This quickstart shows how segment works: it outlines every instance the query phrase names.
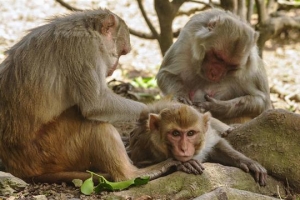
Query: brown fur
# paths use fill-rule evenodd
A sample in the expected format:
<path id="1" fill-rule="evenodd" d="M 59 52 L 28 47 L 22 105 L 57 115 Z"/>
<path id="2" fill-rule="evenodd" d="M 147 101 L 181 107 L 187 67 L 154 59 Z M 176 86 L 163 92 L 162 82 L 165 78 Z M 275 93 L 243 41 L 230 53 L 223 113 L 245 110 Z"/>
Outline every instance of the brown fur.
<path id="1" fill-rule="evenodd" d="M 124 21 L 108 10 L 99 9 L 75 13 L 65 16 L 52 19 L 49 23 L 31 30 L 27 35 L 6 52 L 8 56 L 0 66 L 0 157 L 3 161 L 7 171 L 23 179 L 45 182 L 56 182 L 64 180 L 68 181 L 72 178 L 81 178 L 86 177 L 85 170 L 90 169 L 107 173 L 115 180 L 123 180 L 151 172 L 147 170 L 139 170 L 131 164 L 119 134 L 111 123 L 120 120 L 124 121 L 137 119 L 142 111 L 147 108 L 144 104 L 123 98 L 115 94 L 107 87 L 105 78 L 113 72 L 118 63 L 119 57 L 130 51 L 129 31 Z M 176 163 L 172 161 L 169 166 Z"/>

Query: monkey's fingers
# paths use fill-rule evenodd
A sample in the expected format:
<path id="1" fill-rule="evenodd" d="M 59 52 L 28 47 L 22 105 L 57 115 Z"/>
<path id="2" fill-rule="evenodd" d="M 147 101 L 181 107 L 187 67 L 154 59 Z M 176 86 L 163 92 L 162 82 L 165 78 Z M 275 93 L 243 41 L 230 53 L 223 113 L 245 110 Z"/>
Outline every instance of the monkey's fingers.
<path id="1" fill-rule="evenodd" d="M 193 104 L 189 99 L 182 96 L 178 96 L 174 98 L 176 99 L 174 100 L 178 100 L 176 101 L 180 102 L 184 104 L 191 105 Z"/>
<path id="2" fill-rule="evenodd" d="M 179 171 L 182 171 L 189 174 L 194 174 L 196 175 L 201 174 L 203 173 L 198 171 L 192 167 L 191 166 L 189 163 L 185 163 L 180 165 L 177 167 L 178 172 Z"/>
<path id="3" fill-rule="evenodd" d="M 186 167 L 185 165 L 181 164 L 177 166 L 177 170 L 180 171 L 190 174 L 191 174 L 191 170 Z"/>
<path id="4" fill-rule="evenodd" d="M 207 94 L 203 97 L 207 100 L 205 101 L 212 102 L 216 102 L 216 100 L 208 95 Z"/>
<path id="5" fill-rule="evenodd" d="M 189 160 L 191 161 L 183 162 L 181 165 L 177 166 L 177 170 L 185 172 L 191 174 L 196 174 L 194 175 L 202 174 L 204 169 L 204 168 L 199 161 L 195 160 Z"/>
<path id="6" fill-rule="evenodd" d="M 186 164 L 188 165 L 194 169 L 200 174 L 202 174 L 204 169 L 205 169 L 201 163 L 200 161 L 192 159 L 185 163 Z"/>
<path id="7" fill-rule="evenodd" d="M 256 182 L 258 182 L 260 186 L 265 186 L 266 184 L 267 174 L 267 170 L 258 163 L 254 162 L 253 162 L 248 165 L 244 163 L 241 163 L 240 168 L 246 172 L 250 172 L 249 171 L 253 173 L 254 178 Z"/>
<path id="8" fill-rule="evenodd" d="M 226 131 L 225 131 L 220 134 L 222 138 L 223 137 L 227 137 L 235 128 L 233 127 L 228 128 Z"/>
<path id="9" fill-rule="evenodd" d="M 247 164 L 243 163 L 241 163 L 240 166 L 241 169 L 247 173 L 249 173 L 250 170 L 249 169 Z"/>
<path id="10" fill-rule="evenodd" d="M 260 175 L 259 182 L 260 186 L 266 186 L 267 178 L 267 173 L 260 173 Z"/>
<path id="11" fill-rule="evenodd" d="M 258 163 L 253 163 L 249 166 L 250 172 L 251 170 L 254 174 L 255 181 L 259 183 L 261 187 L 266 185 L 267 174 L 267 170 Z"/>

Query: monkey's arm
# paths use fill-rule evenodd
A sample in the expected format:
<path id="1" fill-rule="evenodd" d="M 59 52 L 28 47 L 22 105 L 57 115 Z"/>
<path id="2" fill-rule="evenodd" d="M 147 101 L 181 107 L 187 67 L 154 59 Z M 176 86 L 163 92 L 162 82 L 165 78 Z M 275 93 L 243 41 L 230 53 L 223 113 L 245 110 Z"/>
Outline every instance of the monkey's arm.
<path id="1" fill-rule="evenodd" d="M 212 128 L 217 131 L 218 131 L 218 134 L 223 137 L 226 137 L 230 132 L 234 130 L 234 127 L 232 127 L 224 123 L 217 119 L 212 117 L 210 120 Z"/>
<path id="2" fill-rule="evenodd" d="M 169 70 L 165 69 L 161 69 L 157 75 L 157 77 L 156 75 L 158 85 L 161 90 L 165 95 L 170 94 L 172 95 L 174 100 L 190 105 L 192 105 L 192 103 L 190 100 L 188 90 L 187 91 L 184 87 L 183 81 L 181 80 L 179 75 L 172 74 Z"/>
<path id="3" fill-rule="evenodd" d="M 267 174 L 267 170 L 257 162 L 247 157 L 243 154 L 234 149 L 225 139 L 221 138 L 220 140 L 209 154 L 209 159 L 215 162 L 240 168 L 246 172 L 252 172 L 254 176 L 256 182 L 258 182 L 261 186 L 265 186 L 266 184 Z"/>
<path id="4" fill-rule="evenodd" d="M 192 102 L 190 101 L 189 90 L 185 88 L 185 80 L 181 77 L 188 77 L 190 76 L 184 73 L 190 72 L 194 73 L 191 68 L 192 64 L 190 55 L 192 54 L 191 49 L 190 41 L 184 38 L 185 32 L 184 34 L 182 30 L 182 35 L 169 49 L 164 57 L 161 67 L 156 77 L 157 79 L 157 83 L 161 91 L 166 95 L 173 95 L 174 99 L 185 104 L 192 105 Z"/>
<path id="5" fill-rule="evenodd" d="M 105 73 L 106 75 L 105 66 L 99 69 L 94 69 L 88 65 L 84 70 L 84 71 L 75 87 L 77 89 L 72 91 L 71 95 L 73 100 L 79 107 L 81 111 L 82 115 L 88 119 L 93 120 L 104 122 L 127 121 L 137 119 L 143 110 L 147 110 L 147 106 L 145 104 L 128 99 L 115 94 L 108 86 L 107 87 Z M 99 72 L 96 70 L 102 70 Z"/>
<path id="6" fill-rule="evenodd" d="M 86 103 L 81 105 L 80 108 L 83 115 L 87 118 L 91 120 L 102 121 L 106 122 L 125 121 L 135 120 L 139 117 L 143 110 L 147 110 L 147 106 L 142 103 L 138 102 L 128 99 L 122 97 L 114 93 L 108 88 L 103 90 L 102 94 L 94 97 L 96 101 Z"/>
<path id="7" fill-rule="evenodd" d="M 225 101 L 215 99 L 206 95 L 205 96 L 206 101 L 204 102 L 193 104 L 197 107 L 202 110 L 209 111 L 211 112 L 213 116 L 217 116 L 219 118 L 223 118 L 238 117 L 247 115 L 248 116 L 254 117 L 258 115 L 264 111 L 265 109 L 269 108 L 266 98 L 268 97 L 264 97 L 256 95 L 248 95 L 240 97 Z"/>

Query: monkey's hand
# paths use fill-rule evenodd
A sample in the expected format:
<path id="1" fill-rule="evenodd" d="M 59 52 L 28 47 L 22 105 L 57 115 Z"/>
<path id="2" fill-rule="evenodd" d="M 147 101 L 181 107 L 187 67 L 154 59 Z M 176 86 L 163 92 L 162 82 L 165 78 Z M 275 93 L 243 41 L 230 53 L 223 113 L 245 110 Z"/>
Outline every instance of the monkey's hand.
<path id="1" fill-rule="evenodd" d="M 198 160 L 191 159 L 191 160 L 184 162 L 183 162 L 177 166 L 177 170 L 180 171 L 187 172 L 185 173 L 192 174 L 196 174 L 194 175 L 202 174 L 204 169 L 205 169 L 202 165 Z"/>
<path id="2" fill-rule="evenodd" d="M 174 100 L 184 104 L 191 105 L 193 105 L 192 101 L 190 100 L 188 96 L 180 95 L 175 96 L 173 98 Z"/>
<path id="3" fill-rule="evenodd" d="M 226 137 L 236 128 L 234 127 L 230 127 L 225 131 L 220 133 L 220 136 L 222 137 Z"/>
<path id="4" fill-rule="evenodd" d="M 220 136 L 223 137 L 227 137 L 231 132 L 243 124 L 230 124 L 230 127 L 226 130 L 220 133 Z"/>
<path id="5" fill-rule="evenodd" d="M 228 101 L 226 101 L 218 100 L 214 98 L 209 96 L 210 95 L 205 95 L 205 102 L 194 102 L 193 105 L 201 112 L 205 112 L 210 111 L 213 115 L 220 116 L 224 116 L 228 111 L 231 107 L 231 103 Z"/>
<path id="6" fill-rule="evenodd" d="M 244 159 L 239 161 L 239 167 L 246 172 L 249 173 L 249 172 L 253 174 L 255 181 L 259 183 L 260 186 L 265 186 L 266 184 L 267 174 L 267 170 L 257 162 L 250 159 Z"/>
<path id="7" fill-rule="evenodd" d="M 148 107 L 145 108 L 141 111 L 139 119 L 142 120 L 147 119 L 149 115 L 149 111 L 150 112 Z"/>

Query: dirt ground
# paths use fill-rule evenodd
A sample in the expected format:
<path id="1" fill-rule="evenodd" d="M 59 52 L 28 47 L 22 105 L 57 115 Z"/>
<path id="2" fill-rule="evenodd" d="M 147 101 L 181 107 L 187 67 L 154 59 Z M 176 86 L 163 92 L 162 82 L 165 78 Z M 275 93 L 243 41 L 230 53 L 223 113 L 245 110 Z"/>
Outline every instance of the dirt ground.
<path id="1" fill-rule="evenodd" d="M 283 38 L 275 40 L 268 41 L 264 52 L 263 53 L 269 79 L 269 83 L 271 90 L 271 99 L 275 108 L 281 108 L 289 110 L 300 114 L 300 45 L 298 32 L 293 32 L 290 39 Z M 30 29 L 44 23 L 44 19 L 54 15 L 61 15 L 69 12 L 56 3 L 52 0 L 41 0 L 37 1 L 31 0 L 1 0 L 0 5 L 0 62 L 5 58 L 4 51 L 12 45 Z M 120 68 L 114 74 L 112 78 L 120 80 L 127 80 L 130 75 L 134 74 L 138 76 L 154 76 L 162 59 L 157 43 L 154 41 L 144 40 L 131 36 L 132 51 L 127 55 L 122 57 L 120 61 Z M 139 30 L 147 30 L 146 25 L 139 12 L 136 2 L 127 0 L 121 1 L 114 0 L 106 1 L 88 1 L 80 0 L 75 2 L 69 0 L 70 3 L 80 8 L 89 8 L 106 7 L 113 11 L 124 19 L 130 27 L 133 27 Z M 86 197 L 80 194 L 78 189 L 74 190 L 73 186 L 61 185 L 51 185 L 44 184 L 40 185 L 32 185 L 16 196 L 21 199 L 30 199 L 34 197 L 43 199 L 43 195 L 47 195 L 48 199 L 92 199 L 97 197 Z M 157 25 L 157 19 L 153 16 L 154 10 L 151 0 L 146 0 L 145 3 L 150 15 L 150 19 Z M 182 26 L 187 21 L 188 17 L 184 17 L 175 21 L 174 26 L 175 29 Z M 8 199 L 16 199 L 13 196 Z M 100 195 L 96 198 L 100 199 Z"/>

